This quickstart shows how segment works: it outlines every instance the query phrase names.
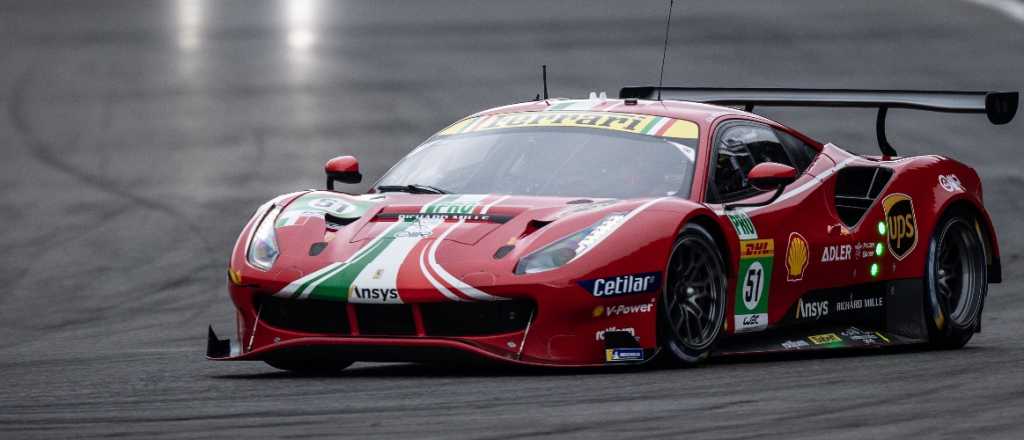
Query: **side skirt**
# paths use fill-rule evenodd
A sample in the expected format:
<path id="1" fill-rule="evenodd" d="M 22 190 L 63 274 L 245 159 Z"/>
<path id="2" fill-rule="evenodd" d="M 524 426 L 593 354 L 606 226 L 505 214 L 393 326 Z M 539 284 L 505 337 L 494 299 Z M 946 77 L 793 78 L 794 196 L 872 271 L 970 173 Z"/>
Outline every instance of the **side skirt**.
<path id="1" fill-rule="evenodd" d="M 793 304 L 781 320 L 764 332 L 734 335 L 721 341 L 713 354 L 719 356 L 797 351 L 884 347 L 922 343 L 927 341 L 928 336 L 924 313 L 924 283 L 920 278 L 870 283 L 846 287 L 809 291 Z"/>

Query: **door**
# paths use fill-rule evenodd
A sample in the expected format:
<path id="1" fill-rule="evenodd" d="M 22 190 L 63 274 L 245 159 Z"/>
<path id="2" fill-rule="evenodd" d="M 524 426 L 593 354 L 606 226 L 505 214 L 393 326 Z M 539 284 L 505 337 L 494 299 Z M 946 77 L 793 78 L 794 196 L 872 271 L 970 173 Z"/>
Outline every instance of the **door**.
<path id="1" fill-rule="evenodd" d="M 836 223 L 824 189 L 807 170 L 813 165 L 818 168 L 832 164 L 830 160 L 788 133 L 754 121 L 731 121 L 719 125 L 713 138 L 705 200 L 717 212 L 730 220 L 740 240 L 739 249 L 729 255 L 738 261 L 738 269 L 733 289 L 731 330 L 738 333 L 761 331 L 777 323 L 794 307 L 799 307 L 800 318 L 816 318 L 828 313 L 828 304 L 800 304 L 800 296 L 811 286 L 809 269 L 818 265 L 814 259 L 829 255 L 815 255 L 822 252 L 845 252 L 845 248 L 830 248 L 837 230 L 831 230 L 826 226 Z M 774 162 L 792 166 L 800 173 L 796 181 L 787 187 L 779 199 L 767 206 L 726 209 L 732 203 L 765 202 L 772 194 L 755 188 L 747 181 L 747 175 L 753 166 L 765 162 Z M 844 258 L 837 254 L 836 259 Z"/>

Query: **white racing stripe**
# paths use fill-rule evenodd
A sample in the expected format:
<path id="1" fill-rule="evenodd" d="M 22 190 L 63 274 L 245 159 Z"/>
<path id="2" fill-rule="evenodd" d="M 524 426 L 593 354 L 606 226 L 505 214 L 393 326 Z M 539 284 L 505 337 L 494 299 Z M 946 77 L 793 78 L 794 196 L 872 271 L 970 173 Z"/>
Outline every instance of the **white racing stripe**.
<path id="1" fill-rule="evenodd" d="M 511 196 L 505 195 L 500 197 L 488 204 L 484 206 L 481 210 L 480 214 L 485 214 L 494 206 L 509 198 Z"/>
<path id="2" fill-rule="evenodd" d="M 304 299 L 322 282 L 330 278 L 336 273 L 344 268 L 345 264 L 356 259 L 371 248 L 377 242 L 385 236 L 400 223 L 396 222 L 376 237 L 372 239 L 344 262 L 337 262 L 331 263 L 317 270 L 290 283 L 279 291 L 274 294 L 274 296 L 283 297 L 291 297 L 297 293 L 302 285 L 314 279 L 318 279 L 301 292 L 300 299 Z M 325 276 L 320 276 L 328 272 Z"/>
<path id="3" fill-rule="evenodd" d="M 279 291 L 274 294 L 274 296 L 283 297 L 290 297 L 304 284 L 310 280 L 316 278 L 321 275 L 343 266 L 343 263 L 334 262 L 327 265 L 310 274 L 293 281 Z"/>
<path id="4" fill-rule="evenodd" d="M 439 277 L 459 291 L 474 299 L 492 301 L 506 299 L 489 294 L 465 283 L 449 273 L 437 263 L 436 258 L 437 249 L 440 243 L 453 231 L 459 226 L 463 224 L 464 220 L 459 221 L 446 230 L 441 236 L 436 238 L 434 242 L 431 246 L 428 255 L 428 262 L 431 268 L 437 273 Z"/>
<path id="5" fill-rule="evenodd" d="M 414 220 L 417 224 L 410 226 L 397 234 L 390 237 L 392 241 L 382 252 L 362 269 L 353 281 L 352 286 L 357 286 L 361 289 L 398 289 L 397 278 L 398 274 L 411 251 L 419 242 L 432 235 L 433 231 L 443 221 L 438 218 Z M 381 303 L 386 301 L 374 299 L 363 299 L 350 297 L 348 302 L 357 303 Z M 386 300 L 387 303 L 402 303 L 400 295 L 397 301 Z"/>
<path id="6" fill-rule="evenodd" d="M 319 285 L 326 280 L 329 279 L 339 272 L 350 262 L 355 260 L 371 249 L 376 243 L 390 235 L 394 229 L 400 225 L 402 221 L 397 221 L 391 225 L 371 240 L 358 251 L 344 262 L 340 264 L 338 268 L 328 275 L 319 279 L 304 290 L 299 297 L 301 299 L 306 299 L 315 289 Z"/>
<path id="7" fill-rule="evenodd" d="M 418 259 L 421 271 L 430 284 L 443 295 L 447 298 L 454 301 L 465 301 L 465 300 L 449 290 L 448 288 L 436 280 L 430 273 L 425 264 L 425 256 L 430 246 L 425 246 L 421 251 Z"/>
<path id="8" fill-rule="evenodd" d="M 432 236 L 435 229 L 445 221 L 440 217 L 434 218 L 418 218 L 398 235 L 393 231 L 405 221 L 398 220 L 371 239 L 355 253 L 343 262 L 331 263 L 290 283 L 273 295 L 281 297 L 296 297 L 306 299 L 321 284 L 335 276 L 375 247 L 379 248 L 380 240 L 390 240 L 375 258 L 359 271 L 351 285 L 363 289 L 397 289 L 397 276 L 402 266 L 418 243 Z M 438 237 L 417 256 L 419 266 L 425 277 L 443 296 L 455 301 L 465 300 L 432 276 L 424 260 L 427 249 L 431 250 L 427 257 L 430 267 L 444 280 L 470 297 L 483 300 L 496 300 L 503 299 L 483 292 L 459 280 L 443 269 L 436 261 L 436 253 L 440 243 L 463 221 L 459 221 Z M 425 213 L 433 207 L 439 208 L 437 214 L 441 217 L 451 209 L 460 210 L 473 207 L 489 195 L 460 195 L 456 196 L 441 196 L 424 205 L 420 212 Z M 483 208 L 484 213 L 492 207 L 509 197 L 503 195 Z M 380 302 L 375 299 L 363 300 L 349 297 L 350 302 Z M 400 297 L 396 302 L 402 302 Z"/>

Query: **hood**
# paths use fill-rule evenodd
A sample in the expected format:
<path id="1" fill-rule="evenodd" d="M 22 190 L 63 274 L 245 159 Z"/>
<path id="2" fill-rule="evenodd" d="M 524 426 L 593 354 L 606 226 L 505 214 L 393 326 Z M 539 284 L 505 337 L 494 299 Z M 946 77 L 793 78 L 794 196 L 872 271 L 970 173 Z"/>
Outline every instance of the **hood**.
<path id="1" fill-rule="evenodd" d="M 393 193 L 356 196 L 333 192 L 312 191 L 295 198 L 283 208 L 275 223 L 280 254 L 278 262 L 287 285 L 278 293 L 283 296 L 346 300 L 354 302 L 381 302 L 438 299 L 437 292 L 469 292 L 468 299 L 495 299 L 463 282 L 486 268 L 496 249 L 507 242 L 522 240 L 526 243 L 545 241 L 560 229 L 588 226 L 606 210 L 627 209 L 636 203 L 611 199 L 594 199 L 495 195 L 444 195 Z M 369 297 L 361 297 L 363 289 Z M 399 296 L 398 285 L 403 286 Z"/>

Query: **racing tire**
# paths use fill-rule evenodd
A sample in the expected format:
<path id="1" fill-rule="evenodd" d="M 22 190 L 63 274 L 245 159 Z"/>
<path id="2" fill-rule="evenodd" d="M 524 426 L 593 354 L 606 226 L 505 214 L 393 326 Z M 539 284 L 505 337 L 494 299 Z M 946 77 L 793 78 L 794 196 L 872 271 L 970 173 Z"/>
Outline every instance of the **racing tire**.
<path id="1" fill-rule="evenodd" d="M 302 375 L 326 375 L 335 374 L 343 370 L 355 362 L 335 359 L 273 359 L 263 361 L 276 369 Z"/>
<path id="2" fill-rule="evenodd" d="M 722 252 L 711 234 L 704 228 L 695 224 L 689 224 L 681 231 L 674 243 L 665 272 L 665 280 L 659 300 L 658 328 L 663 354 L 663 362 L 673 366 L 691 366 L 699 364 L 709 356 L 723 328 L 727 295 L 727 281 L 726 268 Z"/>
<path id="3" fill-rule="evenodd" d="M 973 216 L 960 212 L 953 212 L 943 217 L 930 239 L 927 258 L 925 286 L 926 290 L 925 313 L 929 334 L 929 343 L 933 348 L 946 349 L 956 349 L 965 346 L 980 326 L 981 314 L 988 287 L 985 245 L 984 240 L 977 228 Z"/>

